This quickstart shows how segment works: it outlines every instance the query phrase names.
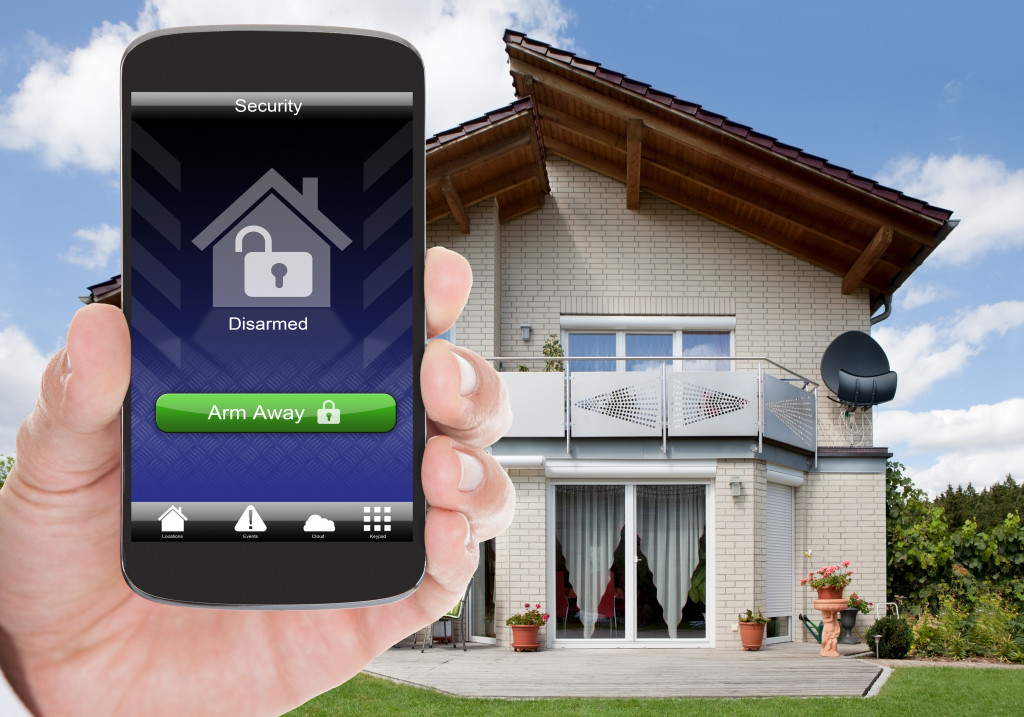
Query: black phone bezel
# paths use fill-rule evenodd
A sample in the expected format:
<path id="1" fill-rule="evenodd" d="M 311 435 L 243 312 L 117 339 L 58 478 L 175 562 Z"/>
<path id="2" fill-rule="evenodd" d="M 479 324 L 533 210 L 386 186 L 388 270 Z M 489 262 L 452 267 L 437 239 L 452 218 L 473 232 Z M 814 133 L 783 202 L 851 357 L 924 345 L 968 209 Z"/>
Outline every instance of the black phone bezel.
<path id="1" fill-rule="evenodd" d="M 413 347 L 413 535 L 411 541 L 315 542 L 232 541 L 228 542 L 151 542 L 131 540 L 131 475 L 130 458 L 131 393 L 126 394 L 122 414 L 122 573 L 133 591 L 156 601 L 215 607 L 332 607 L 390 602 L 404 597 L 419 585 L 425 572 L 424 526 L 426 509 L 419 470 L 426 441 L 426 421 L 420 393 L 419 373 L 425 342 L 425 311 L 423 289 L 423 264 L 425 248 L 425 148 L 413 147 L 413 220 L 415 252 L 413 288 L 414 332 Z M 152 92 L 397 91 L 413 93 L 413 137 L 424 137 L 424 65 L 414 48 L 397 37 L 367 31 L 322 27 L 243 26 L 239 27 L 199 27 L 160 31 L 138 38 L 123 55 L 121 74 L 122 309 L 131 326 L 131 92 Z"/>

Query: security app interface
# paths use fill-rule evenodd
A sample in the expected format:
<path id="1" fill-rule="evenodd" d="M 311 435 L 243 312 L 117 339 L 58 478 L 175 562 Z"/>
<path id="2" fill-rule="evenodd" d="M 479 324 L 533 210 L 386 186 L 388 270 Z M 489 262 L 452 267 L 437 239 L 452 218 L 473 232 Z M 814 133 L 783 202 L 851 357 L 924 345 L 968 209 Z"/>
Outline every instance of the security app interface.
<path id="1" fill-rule="evenodd" d="M 131 215 L 129 316 L 132 333 L 131 418 L 124 437 L 130 451 L 131 537 L 143 541 L 409 541 L 412 536 L 413 460 L 413 364 L 414 326 L 412 290 L 416 246 L 413 237 L 412 93 L 131 93 Z"/>

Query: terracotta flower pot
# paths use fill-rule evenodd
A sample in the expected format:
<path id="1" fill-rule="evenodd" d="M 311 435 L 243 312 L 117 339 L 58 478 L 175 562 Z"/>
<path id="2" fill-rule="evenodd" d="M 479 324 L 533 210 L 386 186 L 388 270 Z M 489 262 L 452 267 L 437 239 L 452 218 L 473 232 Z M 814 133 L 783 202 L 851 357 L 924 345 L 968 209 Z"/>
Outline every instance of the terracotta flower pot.
<path id="1" fill-rule="evenodd" d="M 513 639 L 512 646 L 515 651 L 537 651 L 539 644 L 538 634 L 540 626 L 536 625 L 511 625 Z"/>
<path id="2" fill-rule="evenodd" d="M 760 651 L 763 642 L 765 630 L 765 624 L 754 622 L 739 622 L 739 628 L 742 646 L 745 651 L 749 650 Z"/>
<path id="3" fill-rule="evenodd" d="M 818 599 L 841 599 L 843 596 L 844 588 L 840 587 L 839 588 L 825 587 L 817 588 Z"/>

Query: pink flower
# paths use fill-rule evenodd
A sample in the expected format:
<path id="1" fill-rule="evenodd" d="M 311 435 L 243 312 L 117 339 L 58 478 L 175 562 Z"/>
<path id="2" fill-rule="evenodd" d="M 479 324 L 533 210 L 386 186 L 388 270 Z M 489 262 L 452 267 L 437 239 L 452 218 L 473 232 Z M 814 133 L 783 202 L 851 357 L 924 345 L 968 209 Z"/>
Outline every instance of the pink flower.
<path id="1" fill-rule="evenodd" d="M 524 606 L 526 608 L 530 608 L 530 604 L 529 603 L 525 603 Z"/>
<path id="2" fill-rule="evenodd" d="M 842 563 L 843 567 L 849 567 L 851 563 L 849 562 L 851 561 L 843 561 Z"/>
<path id="3" fill-rule="evenodd" d="M 539 609 L 542 606 L 539 604 L 535 604 L 535 608 Z"/>

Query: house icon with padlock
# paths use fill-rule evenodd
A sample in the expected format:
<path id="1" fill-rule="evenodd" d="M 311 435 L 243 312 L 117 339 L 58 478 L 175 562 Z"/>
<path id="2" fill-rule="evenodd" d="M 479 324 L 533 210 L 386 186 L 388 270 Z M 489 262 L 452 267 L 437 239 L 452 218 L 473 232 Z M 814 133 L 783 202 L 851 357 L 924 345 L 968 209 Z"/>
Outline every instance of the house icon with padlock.
<path id="1" fill-rule="evenodd" d="M 351 239 L 319 210 L 318 178 L 303 178 L 301 192 L 271 168 L 232 203 L 191 241 L 202 251 L 212 246 L 213 277 L 212 286 L 212 306 L 217 307 L 326 307 L 331 305 L 331 246 L 343 251 L 352 243 Z"/>

